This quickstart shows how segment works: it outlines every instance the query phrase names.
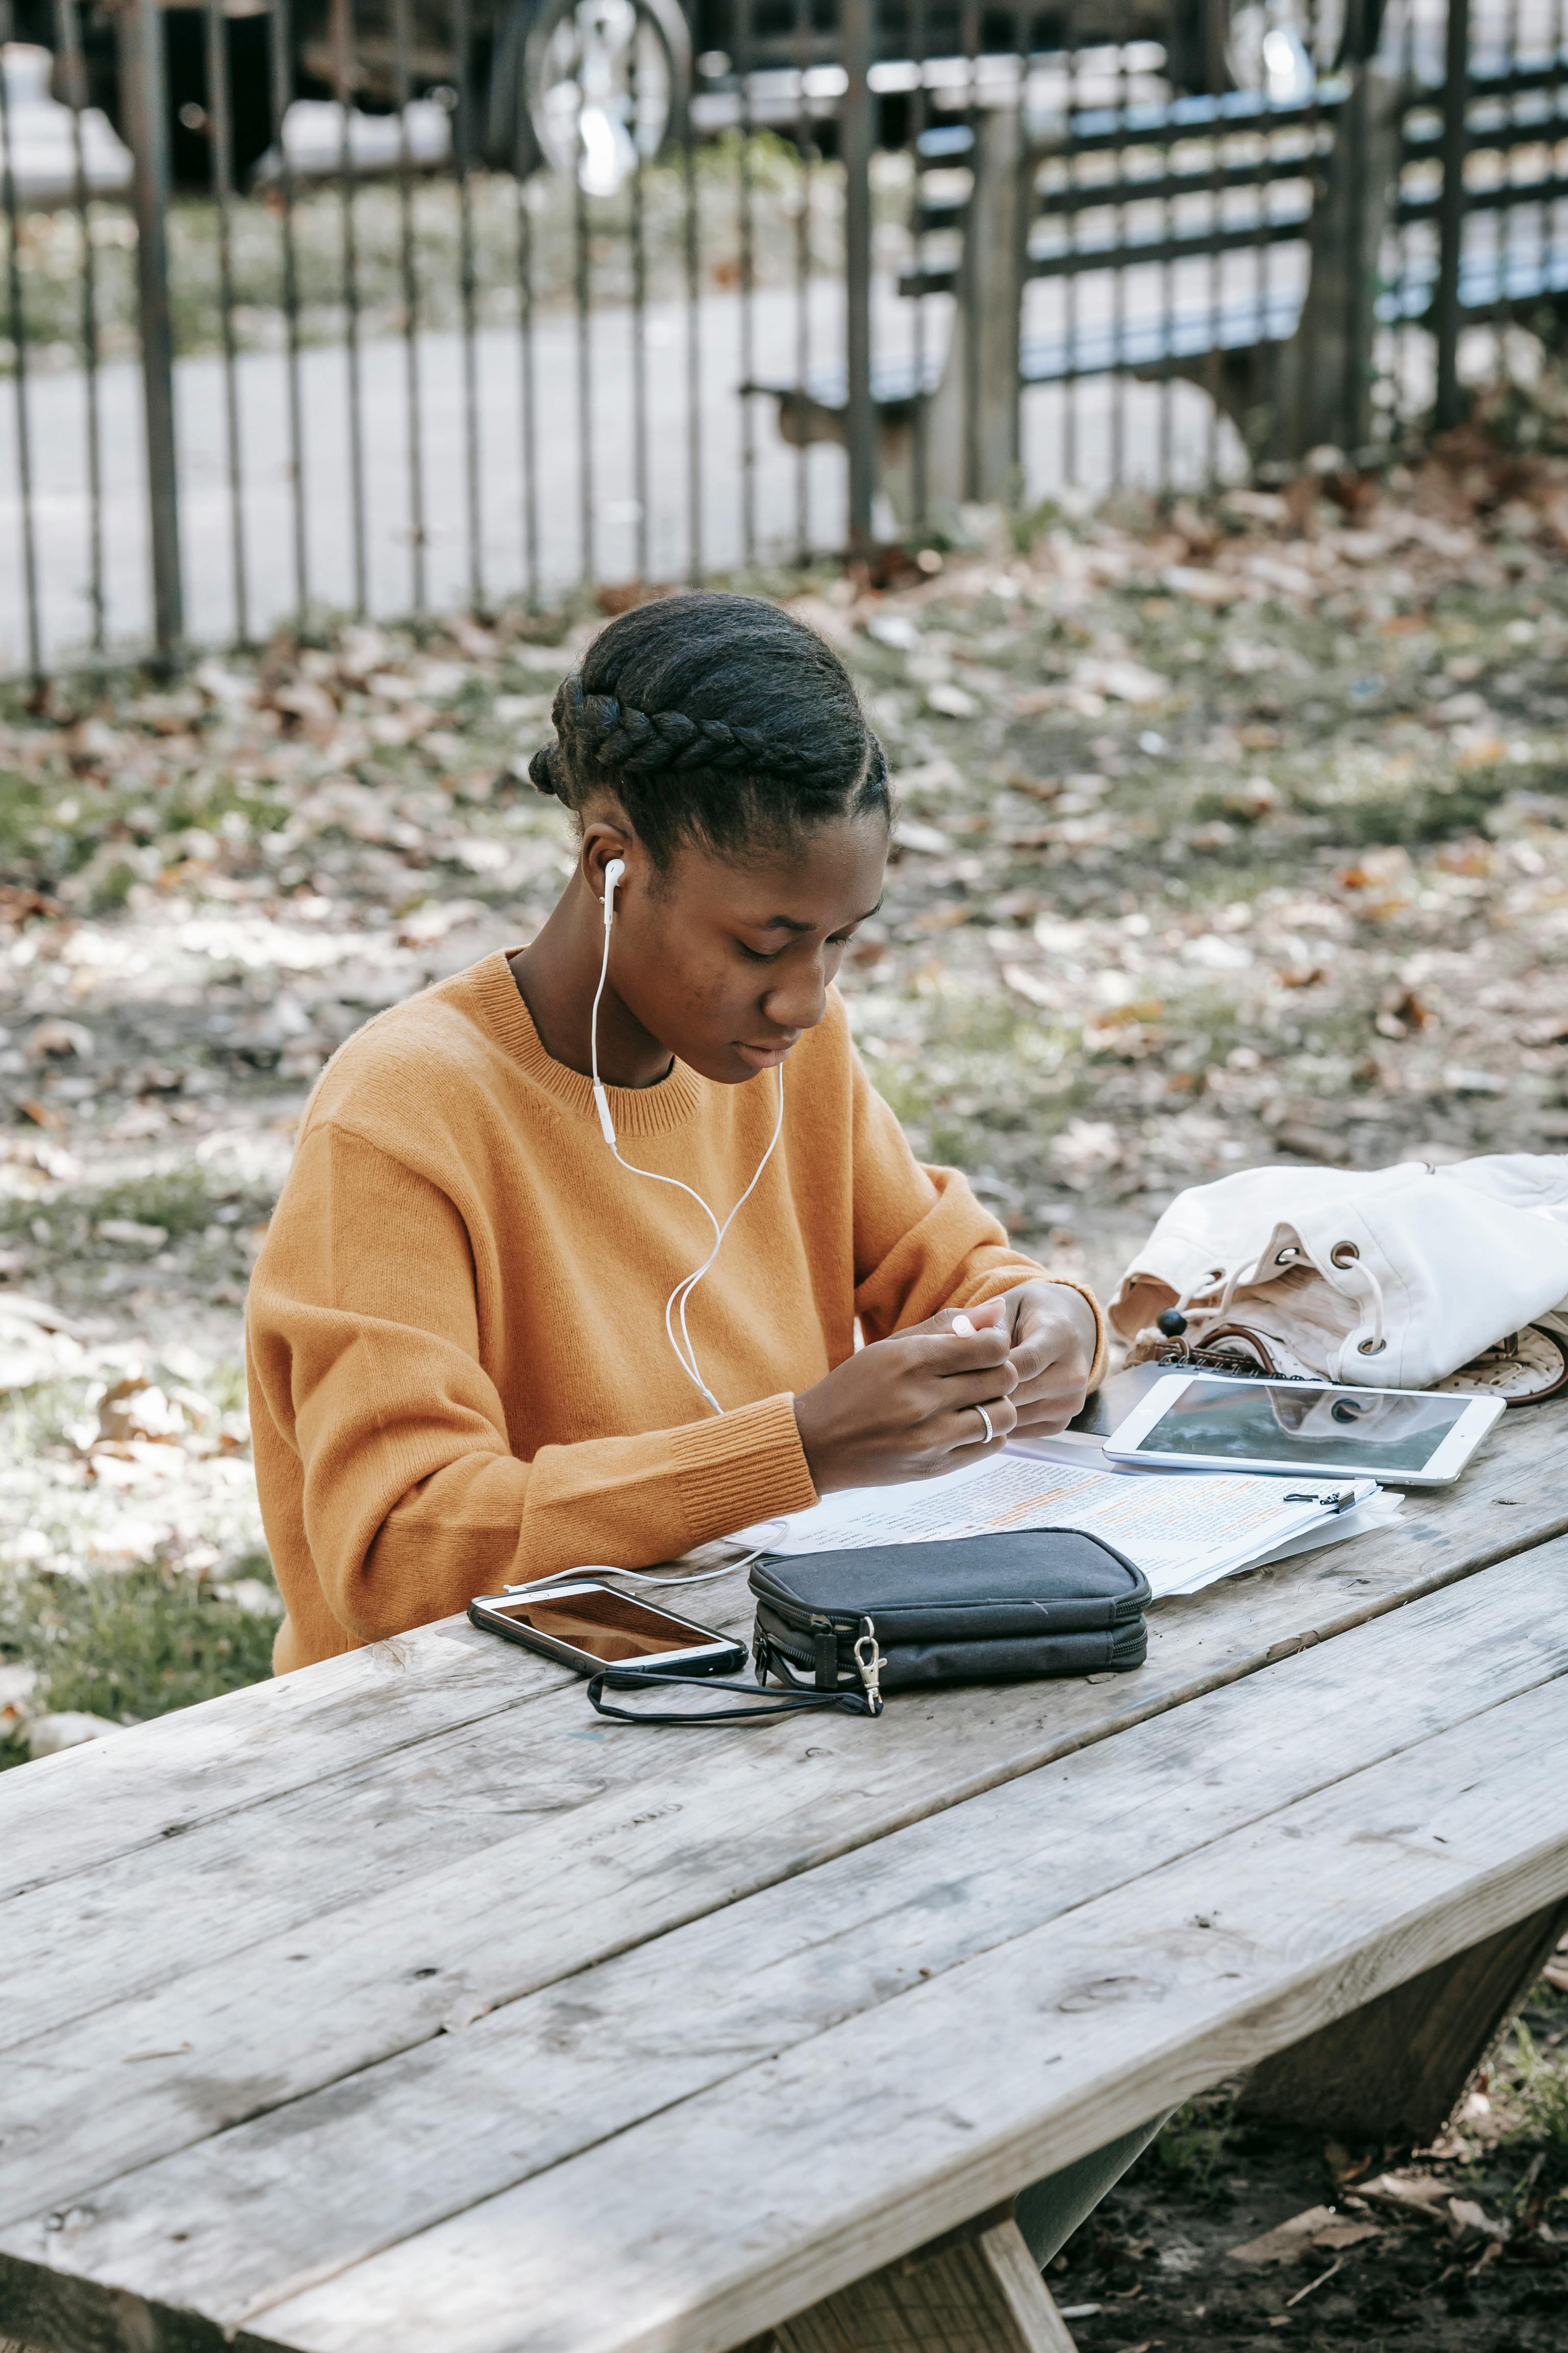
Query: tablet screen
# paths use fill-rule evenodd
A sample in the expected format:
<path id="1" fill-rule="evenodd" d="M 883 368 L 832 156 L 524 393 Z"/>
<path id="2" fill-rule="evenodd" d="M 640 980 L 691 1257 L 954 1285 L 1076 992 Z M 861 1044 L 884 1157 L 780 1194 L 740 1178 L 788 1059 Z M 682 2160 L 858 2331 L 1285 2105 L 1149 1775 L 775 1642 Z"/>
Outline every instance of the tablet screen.
<path id="1" fill-rule="evenodd" d="M 1263 1461 L 1298 1461 L 1366 1472 L 1421 1472 L 1473 1401 L 1468 1395 L 1405 1393 L 1255 1381 L 1237 1382 L 1194 1378 L 1132 1450 L 1137 1452 Z"/>

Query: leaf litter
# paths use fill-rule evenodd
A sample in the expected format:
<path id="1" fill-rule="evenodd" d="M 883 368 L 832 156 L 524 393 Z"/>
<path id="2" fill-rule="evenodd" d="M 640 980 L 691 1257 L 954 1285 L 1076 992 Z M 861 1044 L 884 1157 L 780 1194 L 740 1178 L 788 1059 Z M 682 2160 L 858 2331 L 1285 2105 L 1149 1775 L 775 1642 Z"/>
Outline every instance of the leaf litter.
<path id="1" fill-rule="evenodd" d="M 888 748 L 900 802 L 886 911 L 851 947 L 841 979 L 861 1051 L 924 1156 L 962 1165 L 1008 1231 L 1054 1266 L 1108 1282 L 1179 1187 L 1270 1159 L 1372 1165 L 1568 1141 L 1568 465 L 1505 450 L 1470 431 L 1416 470 L 1177 504 L 972 519 L 970 543 L 910 564 L 773 583 L 849 659 Z M 526 780 L 558 678 L 603 617 L 586 611 L 405 630 L 361 623 L 201 663 L 173 684 L 56 688 L 46 708 L 0 712 L 0 1378 L 13 1400 L 0 1467 L 0 1593 L 125 1572 L 267 1588 L 238 1394 L 243 1290 L 309 1087 L 325 1058 L 372 1013 L 539 925 L 571 867 L 567 824 Z M 170 1400 L 171 1427 L 83 1440 L 114 1391 Z"/>
<path id="2" fill-rule="evenodd" d="M 962 1165 L 1011 1234 L 1054 1266 L 1107 1284 L 1177 1188 L 1263 1161 L 1381 1164 L 1568 1142 L 1568 466 L 1463 431 L 1418 469 L 1178 504 L 968 518 L 965 544 L 851 574 L 765 582 L 844 652 L 887 744 L 901 805 L 885 913 L 861 930 L 840 977 L 862 1053 L 923 1155 Z M 572 866 L 567 826 L 526 781 L 557 681 L 603 617 L 580 611 L 408 630 L 355 624 L 200 664 L 173 686 L 57 687 L 45 709 L 0 711 L 0 1762 L 14 1762 L 265 1674 L 278 1607 L 255 1505 L 240 1370 L 243 1291 L 310 1086 L 325 1058 L 373 1012 L 539 926 Z M 1532 2353 L 1568 2336 L 1560 2258 L 1568 2235 L 1563 1956 L 1496 2078 L 1426 2158 L 1327 2151 L 1229 2119 L 1223 2094 L 1173 2126 L 1063 2257 L 1087 2346 L 1391 2343 Z"/>
<path id="3" fill-rule="evenodd" d="M 1429 2148 L 1355 2147 L 1238 2110 L 1234 2083 L 1188 2104 L 1063 2251 L 1047 2274 L 1058 2306 L 1097 2316 L 1077 2337 L 1084 2353 L 1163 2342 L 1189 2353 L 1249 2353 L 1283 2341 L 1312 2353 L 1389 2353 L 1405 2345 L 1426 2353 L 1557 2353 L 1568 2334 L 1568 2004 L 1548 1974 L 1538 1986 L 1521 2021 L 1484 2065 L 1448 2127 Z"/>

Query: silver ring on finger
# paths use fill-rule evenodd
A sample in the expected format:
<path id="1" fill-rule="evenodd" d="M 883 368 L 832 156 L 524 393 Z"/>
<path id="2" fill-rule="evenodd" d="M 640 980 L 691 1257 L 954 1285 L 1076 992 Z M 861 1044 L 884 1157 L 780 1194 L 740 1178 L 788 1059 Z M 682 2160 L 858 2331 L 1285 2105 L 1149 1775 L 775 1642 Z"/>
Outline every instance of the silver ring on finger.
<path id="1" fill-rule="evenodd" d="M 980 1417 L 984 1429 L 984 1442 L 988 1444 L 994 1441 L 995 1434 L 990 1417 L 985 1408 L 976 1402 L 972 1408 Z"/>

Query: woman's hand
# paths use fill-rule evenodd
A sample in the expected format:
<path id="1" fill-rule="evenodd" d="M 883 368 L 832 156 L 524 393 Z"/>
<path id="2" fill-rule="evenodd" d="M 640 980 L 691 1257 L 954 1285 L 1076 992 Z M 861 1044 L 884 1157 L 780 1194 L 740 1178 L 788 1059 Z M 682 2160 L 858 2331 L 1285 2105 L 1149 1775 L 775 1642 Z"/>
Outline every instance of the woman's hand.
<path id="1" fill-rule="evenodd" d="M 1062 1430 L 1081 1409 L 1099 1344 L 1099 1327 L 1093 1309 L 1082 1293 L 1070 1286 L 1038 1278 L 965 1313 L 977 1328 L 1000 1328 L 1006 1333 L 1017 1384 L 1012 1393 L 1017 1437 L 1053 1435 Z"/>
<path id="2" fill-rule="evenodd" d="M 985 1309 L 976 1309 L 969 1332 L 955 1331 L 952 1312 L 860 1349 L 795 1401 L 797 1424 L 811 1478 L 819 1494 L 851 1486 L 886 1484 L 930 1477 L 999 1451 L 1016 1421 L 1013 1399 L 1021 1378 L 1011 1345 L 1011 1324 L 994 1314 L 982 1325 Z M 994 1434 L 988 1443 L 976 1405 L 984 1407 Z"/>

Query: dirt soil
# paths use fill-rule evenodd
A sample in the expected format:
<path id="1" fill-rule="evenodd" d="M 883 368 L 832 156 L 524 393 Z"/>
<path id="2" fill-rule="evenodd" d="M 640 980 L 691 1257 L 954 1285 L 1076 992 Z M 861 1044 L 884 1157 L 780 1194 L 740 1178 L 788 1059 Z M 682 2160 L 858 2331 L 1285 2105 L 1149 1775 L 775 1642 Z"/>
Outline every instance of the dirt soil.
<path id="1" fill-rule="evenodd" d="M 1431 2149 L 1347 2148 L 1332 2139 L 1237 2116 L 1228 2086 L 1183 2110 L 1067 2247 L 1047 2277 L 1082 2353 L 1259 2353 L 1280 2345 L 1315 2353 L 1560 2353 L 1568 2343 L 1568 1952 L 1562 1953 L 1526 2011 L 1522 2025 L 1471 2090 L 1456 2123 Z"/>

